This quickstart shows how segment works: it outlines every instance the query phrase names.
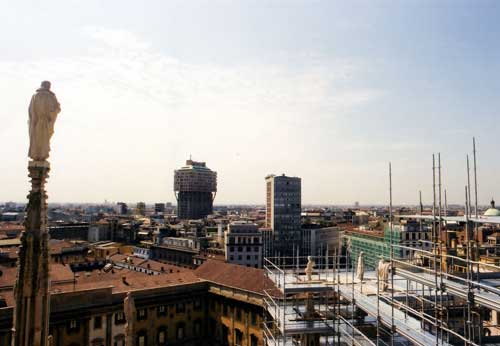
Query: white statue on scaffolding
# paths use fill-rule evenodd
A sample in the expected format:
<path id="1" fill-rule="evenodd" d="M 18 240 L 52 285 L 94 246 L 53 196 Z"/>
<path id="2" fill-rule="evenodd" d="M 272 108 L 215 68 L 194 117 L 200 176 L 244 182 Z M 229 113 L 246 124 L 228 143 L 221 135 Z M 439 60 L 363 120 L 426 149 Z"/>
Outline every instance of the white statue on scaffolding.
<path id="1" fill-rule="evenodd" d="M 311 281 L 312 279 L 313 270 L 315 263 L 312 259 L 312 257 L 310 256 L 308 256 L 308 261 L 305 269 L 305 273 L 307 276 L 307 281 Z"/>
<path id="2" fill-rule="evenodd" d="M 421 253 L 416 251 L 415 251 L 413 255 L 413 264 L 417 266 L 422 266 L 423 264 L 423 257 Z"/>
<path id="3" fill-rule="evenodd" d="M 377 275 L 379 282 L 379 289 L 383 292 L 387 290 L 388 286 L 388 278 L 391 265 L 390 262 L 386 262 L 382 257 L 378 262 Z"/>
<path id="4" fill-rule="evenodd" d="M 364 252 L 362 251 L 361 250 L 358 257 L 357 266 L 356 277 L 358 280 L 363 281 L 364 275 Z"/>

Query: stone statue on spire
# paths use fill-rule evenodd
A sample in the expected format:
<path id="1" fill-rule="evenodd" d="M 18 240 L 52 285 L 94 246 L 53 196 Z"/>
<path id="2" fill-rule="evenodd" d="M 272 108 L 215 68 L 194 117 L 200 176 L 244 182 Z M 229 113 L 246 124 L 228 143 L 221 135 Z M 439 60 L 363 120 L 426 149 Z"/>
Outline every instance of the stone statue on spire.
<path id="1" fill-rule="evenodd" d="M 50 151 L 50 140 L 54 132 L 54 125 L 58 115 L 61 110 L 60 105 L 54 93 L 50 89 L 52 84 L 48 81 L 43 81 L 40 86 L 32 97 L 29 107 L 29 131 L 30 143 L 28 156 L 35 161 L 44 161 L 48 159 Z"/>
<path id="2" fill-rule="evenodd" d="M 50 149 L 50 140 L 54 131 L 54 124 L 60 110 L 60 105 L 54 93 L 50 91 L 50 82 L 44 81 L 41 86 L 32 97 L 29 107 L 29 128 L 30 144 L 28 156 L 33 160 L 28 163 L 29 176 L 31 180 L 31 189 L 29 193 L 19 255 L 17 278 L 14 293 L 16 304 L 14 312 L 13 341 L 13 346 L 51 346 L 52 340 L 49 334 L 50 299 L 49 254 L 48 243 L 49 235 L 48 230 L 46 182 L 50 168 L 48 160 Z"/>

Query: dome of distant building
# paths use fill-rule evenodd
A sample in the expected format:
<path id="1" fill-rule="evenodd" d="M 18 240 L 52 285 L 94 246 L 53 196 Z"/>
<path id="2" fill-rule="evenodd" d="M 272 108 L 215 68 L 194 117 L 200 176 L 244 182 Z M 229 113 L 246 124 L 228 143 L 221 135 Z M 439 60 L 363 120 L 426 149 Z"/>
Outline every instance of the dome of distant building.
<path id="1" fill-rule="evenodd" d="M 491 203 L 491 207 L 485 211 L 484 216 L 500 216 L 500 210 L 495 207 L 495 201 L 492 199 Z"/>

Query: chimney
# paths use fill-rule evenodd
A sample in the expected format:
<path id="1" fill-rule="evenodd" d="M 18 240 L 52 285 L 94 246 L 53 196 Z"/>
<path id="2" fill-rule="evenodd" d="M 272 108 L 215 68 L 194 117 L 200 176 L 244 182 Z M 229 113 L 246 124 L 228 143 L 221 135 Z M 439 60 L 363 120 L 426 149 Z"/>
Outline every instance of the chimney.
<path id="1" fill-rule="evenodd" d="M 129 284 L 127 281 L 126 276 L 122 276 L 122 282 L 126 285 L 128 286 Z"/>

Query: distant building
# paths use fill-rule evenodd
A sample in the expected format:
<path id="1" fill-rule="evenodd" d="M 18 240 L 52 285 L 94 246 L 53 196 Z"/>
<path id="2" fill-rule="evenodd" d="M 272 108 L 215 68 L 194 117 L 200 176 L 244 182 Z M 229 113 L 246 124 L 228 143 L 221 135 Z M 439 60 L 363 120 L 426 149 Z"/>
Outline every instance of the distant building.
<path id="1" fill-rule="evenodd" d="M 146 204 L 143 202 L 138 202 L 136 206 L 136 214 L 138 215 L 142 215 L 142 216 L 146 215 Z"/>
<path id="2" fill-rule="evenodd" d="M 127 204 L 122 202 L 118 202 L 117 205 L 117 213 L 120 215 L 127 215 L 128 213 L 128 208 Z"/>
<path id="3" fill-rule="evenodd" d="M 154 208 L 155 214 L 164 214 L 165 212 L 165 203 L 155 203 Z"/>
<path id="4" fill-rule="evenodd" d="M 226 249 L 225 254 L 227 262 L 257 268 L 262 268 L 262 252 L 263 248 L 262 241 L 262 235 L 258 228 L 258 224 L 243 222 L 234 222 L 228 225 L 228 229 L 225 234 L 225 245 Z"/>
<path id="5" fill-rule="evenodd" d="M 0 221 L 12 222 L 15 221 L 22 221 L 23 217 L 24 217 L 24 213 L 14 212 L 5 212 L 1 214 L 0 215 Z"/>
<path id="6" fill-rule="evenodd" d="M 369 215 L 367 212 L 363 211 L 357 211 L 352 217 L 352 224 L 355 225 L 364 225 L 368 224 L 369 220 Z"/>
<path id="7" fill-rule="evenodd" d="M 89 223 L 61 223 L 53 226 L 49 226 L 49 234 L 51 239 L 78 240 L 88 240 L 89 229 L 90 227 Z"/>
<path id="8" fill-rule="evenodd" d="M 147 259 L 151 258 L 150 257 L 150 248 L 134 246 L 133 249 L 133 256 L 140 258 Z"/>
<path id="9" fill-rule="evenodd" d="M 375 268 L 377 263 L 382 255 L 386 259 L 390 258 L 391 240 L 392 239 L 392 244 L 405 247 L 394 247 L 394 256 L 397 258 L 412 258 L 414 253 L 410 248 L 429 251 L 431 250 L 431 246 L 429 242 L 431 239 L 431 229 L 430 225 L 412 221 L 404 224 L 394 224 L 392 228 L 392 237 L 390 224 L 386 224 L 383 231 L 359 230 L 354 230 L 346 231 L 345 237 L 348 245 L 351 249 L 351 257 L 355 263 L 360 253 L 363 250 L 366 266 L 370 268 Z"/>
<path id="10" fill-rule="evenodd" d="M 495 207 L 495 202 L 492 198 L 492 200 L 490 203 L 490 208 L 488 209 L 484 212 L 484 216 L 500 216 L 500 210 Z"/>
<path id="11" fill-rule="evenodd" d="M 89 227 L 88 234 L 88 241 L 91 242 L 96 242 L 100 241 L 111 240 L 112 239 L 111 234 L 111 230 L 110 223 L 104 220 L 100 220 L 99 222 L 93 224 Z"/>
<path id="12" fill-rule="evenodd" d="M 266 176 L 266 228 L 273 229 L 272 244 L 266 245 L 266 249 L 274 255 L 287 256 L 292 256 L 296 247 L 301 245 L 301 179 L 297 177 L 289 177 L 284 175 L 278 176 L 272 175 Z"/>
<path id="13" fill-rule="evenodd" d="M 177 265 L 191 267 L 195 267 L 194 257 L 200 253 L 200 244 L 196 239 L 185 238 L 163 237 L 160 245 L 151 245 L 150 258 L 162 262 Z"/>
<path id="14" fill-rule="evenodd" d="M 318 256 L 325 255 L 327 249 L 330 256 L 336 249 L 338 250 L 341 244 L 341 240 L 343 233 L 339 227 L 303 227 L 302 232 L 302 246 L 299 251 L 299 256 Z"/>
<path id="15" fill-rule="evenodd" d="M 177 215 L 179 219 L 200 219 L 205 217 L 213 212 L 213 202 L 217 188 L 217 173 L 207 168 L 205 162 L 198 162 L 191 160 L 186 160 L 186 166 L 174 171 L 174 190 L 177 201 Z"/>

